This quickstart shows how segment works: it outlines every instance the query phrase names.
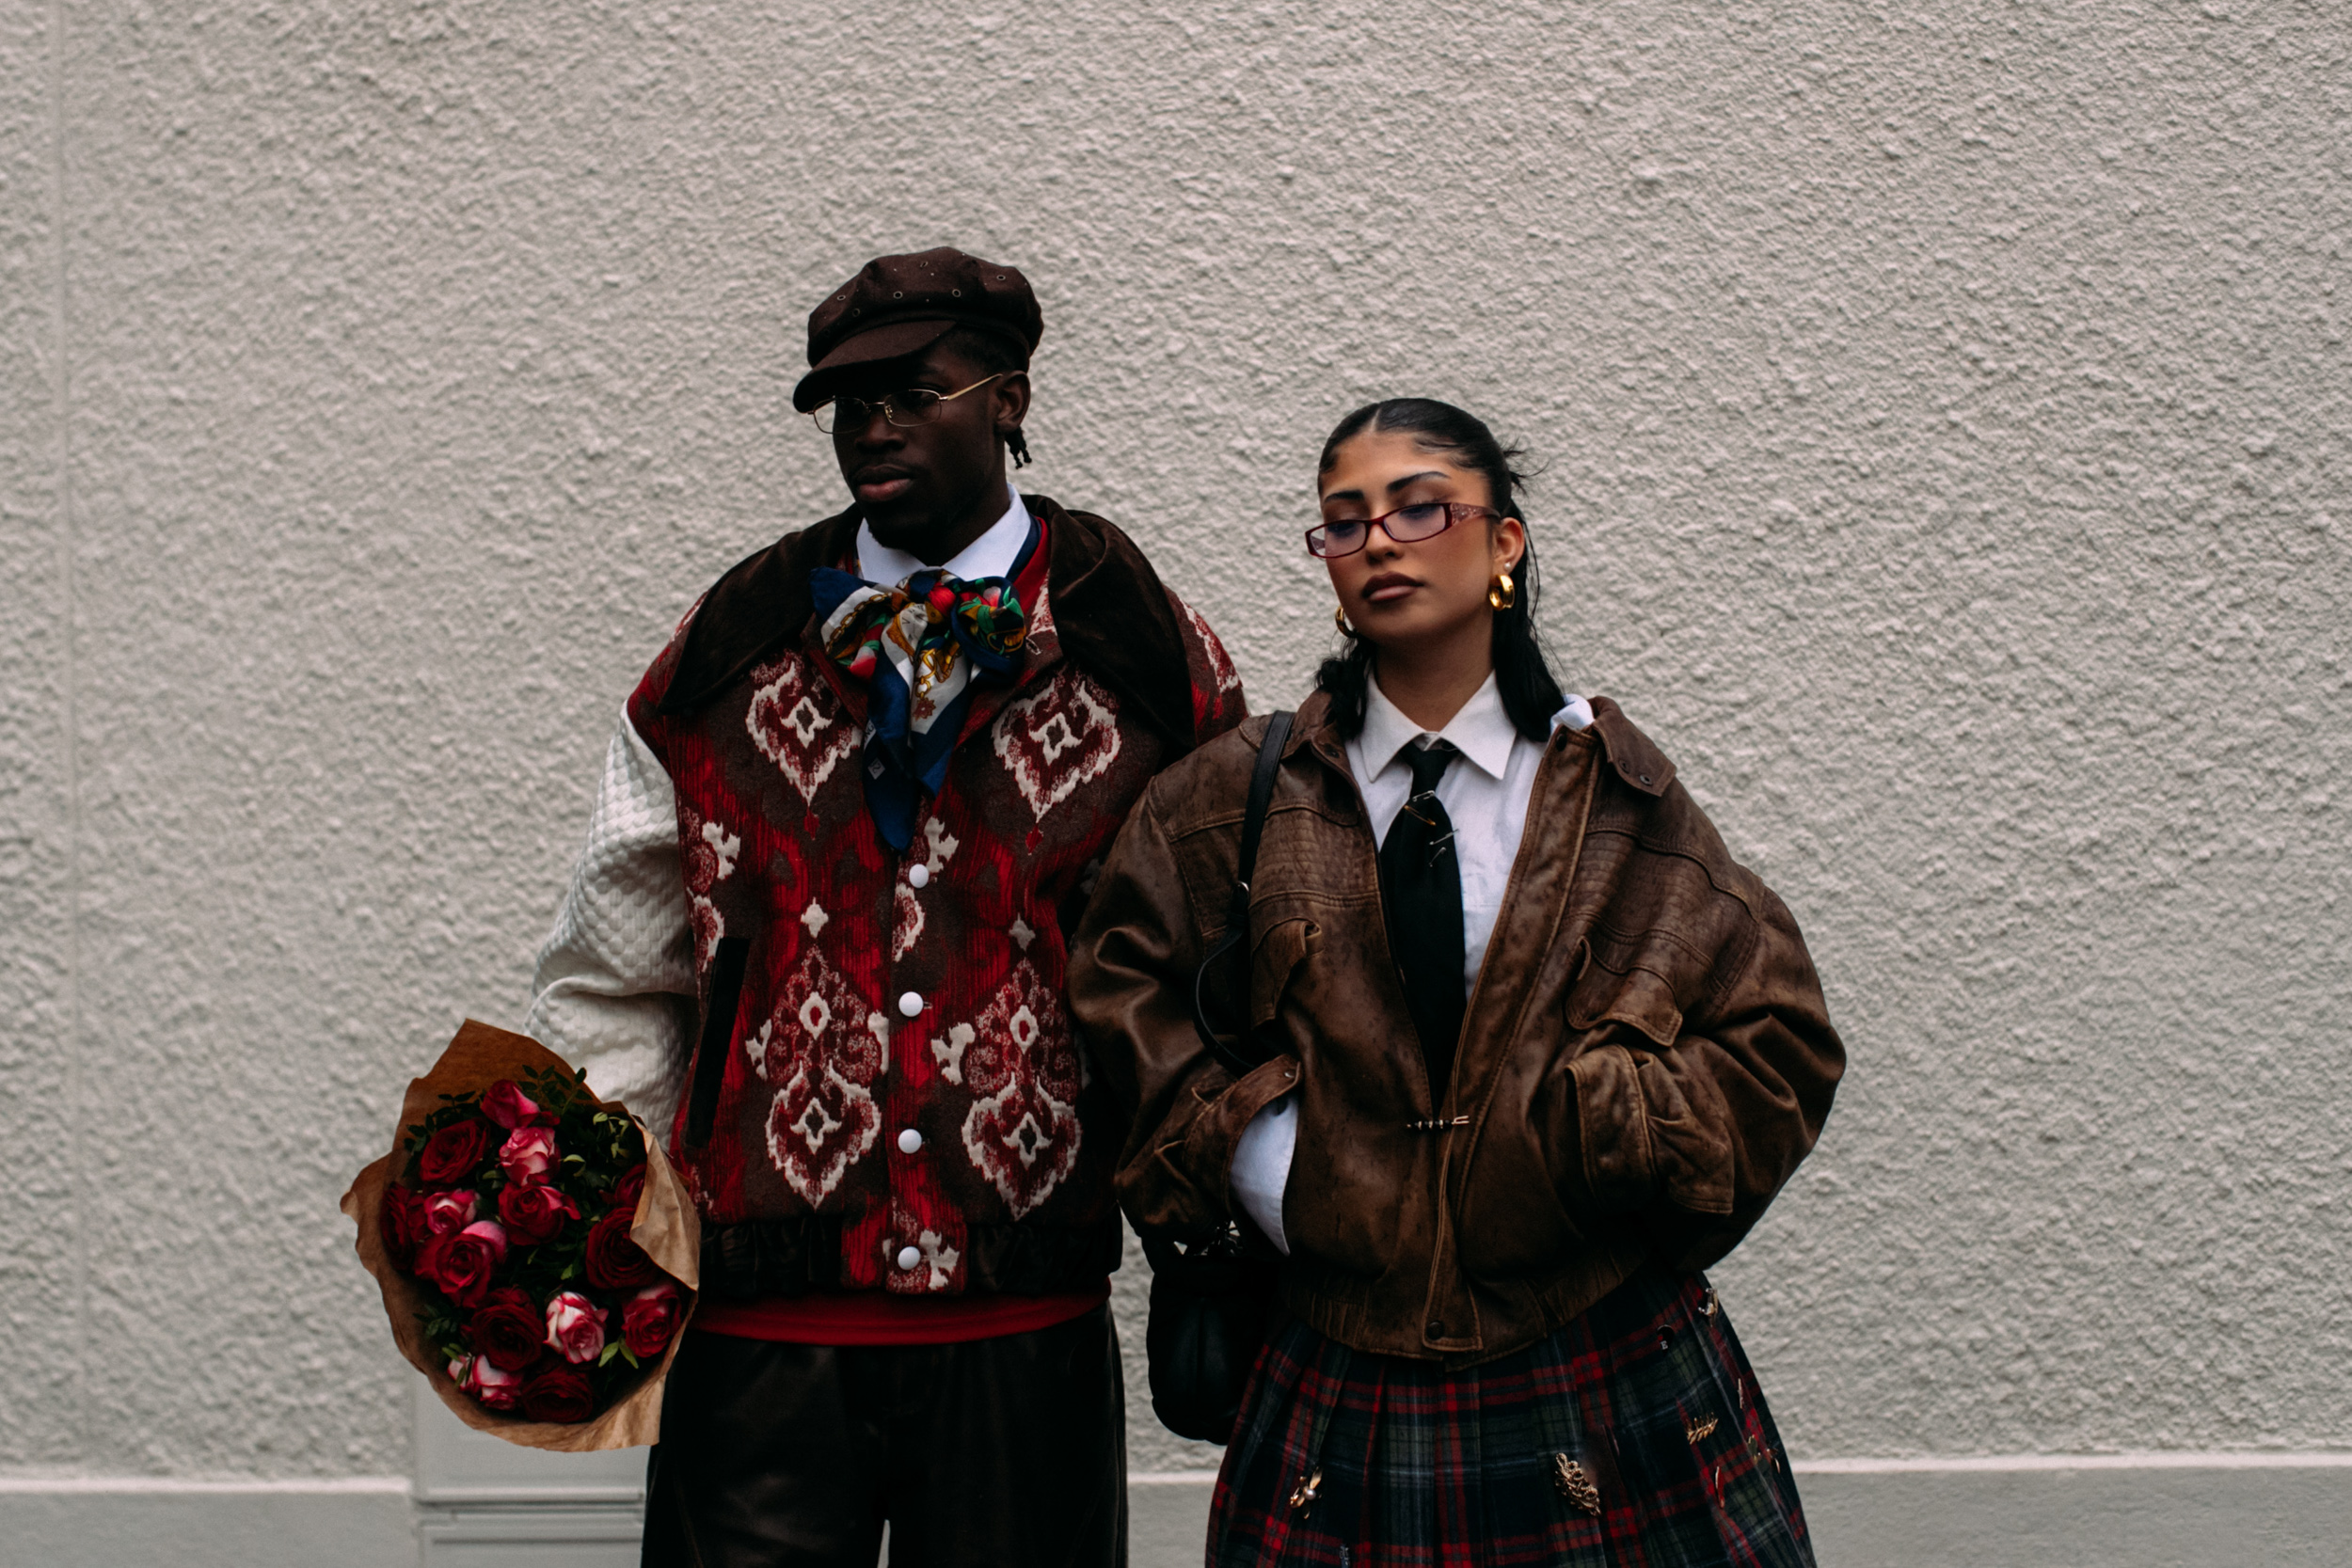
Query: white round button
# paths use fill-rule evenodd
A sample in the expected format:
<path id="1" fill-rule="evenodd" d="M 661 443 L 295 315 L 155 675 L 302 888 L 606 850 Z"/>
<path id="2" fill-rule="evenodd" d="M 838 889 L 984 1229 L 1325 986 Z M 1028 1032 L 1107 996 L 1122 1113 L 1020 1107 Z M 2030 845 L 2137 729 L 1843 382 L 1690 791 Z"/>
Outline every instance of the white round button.
<path id="1" fill-rule="evenodd" d="M 926 887 L 930 879 L 931 874 L 928 864 L 918 863 L 910 866 L 906 875 L 910 885 L 918 890 Z"/>
<path id="2" fill-rule="evenodd" d="M 901 994 L 898 1000 L 898 1007 L 902 1016 L 911 1019 L 917 1017 L 923 1010 L 923 998 L 917 993 L 911 990 Z"/>
<path id="3" fill-rule="evenodd" d="M 897 1256 L 897 1265 L 902 1271 L 913 1271 L 921 1261 L 921 1252 L 912 1244 L 901 1248 Z"/>
<path id="4" fill-rule="evenodd" d="M 912 1155 L 920 1151 L 924 1144 L 924 1140 L 917 1129 L 906 1128 L 898 1135 L 898 1147 L 903 1154 Z"/>

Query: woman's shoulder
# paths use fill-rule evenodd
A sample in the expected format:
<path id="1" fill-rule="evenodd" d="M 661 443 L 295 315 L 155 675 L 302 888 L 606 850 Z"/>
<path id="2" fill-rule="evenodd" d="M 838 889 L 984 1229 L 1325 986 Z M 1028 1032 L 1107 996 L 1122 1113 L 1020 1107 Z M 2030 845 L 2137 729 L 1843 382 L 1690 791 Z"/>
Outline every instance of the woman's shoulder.
<path id="1" fill-rule="evenodd" d="M 1270 712 L 1252 714 L 1234 726 L 1196 747 L 1157 774 L 1147 794 L 1147 804 L 1173 837 L 1238 817 L 1245 806 L 1250 778 L 1273 717 Z"/>
<path id="2" fill-rule="evenodd" d="M 1593 717 L 1588 731 L 1597 741 L 1607 786 L 1597 796 L 1586 824 L 1586 833 L 1614 833 L 1631 838 L 1639 850 L 1677 861 L 1705 875 L 1709 883 L 1755 910 L 1768 895 L 1763 883 L 1735 854 L 1713 821 L 1682 784 L 1674 761 L 1612 699 L 1597 696 L 1590 699 Z"/>
<path id="3" fill-rule="evenodd" d="M 1665 798 L 1676 780 L 1676 767 L 1653 740 L 1629 719 L 1613 698 L 1596 696 L 1584 701 L 1590 718 L 1584 727 L 1595 736 L 1606 760 L 1620 781 L 1635 793 L 1656 799 Z"/>

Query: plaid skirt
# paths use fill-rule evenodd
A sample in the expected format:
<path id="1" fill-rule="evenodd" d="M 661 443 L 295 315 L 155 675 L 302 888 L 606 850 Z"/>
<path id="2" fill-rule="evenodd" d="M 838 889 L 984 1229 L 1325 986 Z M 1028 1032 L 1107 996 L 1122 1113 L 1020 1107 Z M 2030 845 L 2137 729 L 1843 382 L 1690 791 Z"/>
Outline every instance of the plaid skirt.
<path id="1" fill-rule="evenodd" d="M 1725 1314 L 1703 1276 L 1645 1270 L 1546 1339 L 1496 1360 L 1452 1371 L 1434 1362 L 1352 1352 L 1295 1320 L 1277 1327 L 1258 1360 L 1215 1492 L 1208 1554 L 1210 1568 L 1312 1564 L 1344 1568 L 1511 1568 L 1522 1564 L 1611 1565 L 1614 1568 L 1812 1568 L 1813 1553 L 1782 1445 Z"/>

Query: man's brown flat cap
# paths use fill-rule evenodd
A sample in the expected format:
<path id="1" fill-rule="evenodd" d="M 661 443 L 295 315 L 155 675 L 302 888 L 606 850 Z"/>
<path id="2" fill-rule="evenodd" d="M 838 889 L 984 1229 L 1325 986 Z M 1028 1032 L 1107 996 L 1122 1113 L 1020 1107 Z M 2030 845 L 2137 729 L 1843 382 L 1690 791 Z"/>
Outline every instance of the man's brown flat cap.
<path id="1" fill-rule="evenodd" d="M 877 258 L 810 313 L 808 356 L 812 369 L 795 387 L 794 408 L 806 413 L 830 398 L 832 384 L 848 370 L 920 354 L 950 330 L 962 325 L 989 331 L 1019 344 L 1025 360 L 1042 336 L 1041 314 L 1027 279 L 1015 268 L 981 260 L 947 246 L 918 253 Z"/>

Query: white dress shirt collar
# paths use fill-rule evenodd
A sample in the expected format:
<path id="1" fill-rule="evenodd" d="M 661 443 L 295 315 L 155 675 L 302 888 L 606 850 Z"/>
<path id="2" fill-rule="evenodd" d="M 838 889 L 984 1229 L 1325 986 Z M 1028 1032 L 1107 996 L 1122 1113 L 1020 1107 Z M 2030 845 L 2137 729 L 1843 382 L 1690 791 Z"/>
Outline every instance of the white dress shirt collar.
<path id="1" fill-rule="evenodd" d="M 1449 742 L 1490 778 L 1500 781 L 1504 777 L 1518 734 L 1501 702 L 1496 678 L 1492 673 L 1435 737 Z M 1367 680 L 1366 721 L 1359 742 L 1368 774 L 1377 776 L 1406 747 L 1427 732 L 1401 711 L 1382 691 L 1375 677 Z"/>
<path id="2" fill-rule="evenodd" d="M 1009 505 L 999 519 L 969 546 L 943 565 L 951 577 L 972 582 L 989 577 L 1009 577 L 1029 535 L 1033 520 L 1017 490 L 1008 483 Z M 883 588 L 899 586 L 914 574 L 930 568 L 916 557 L 881 543 L 862 518 L 856 535 L 858 576 Z"/>

